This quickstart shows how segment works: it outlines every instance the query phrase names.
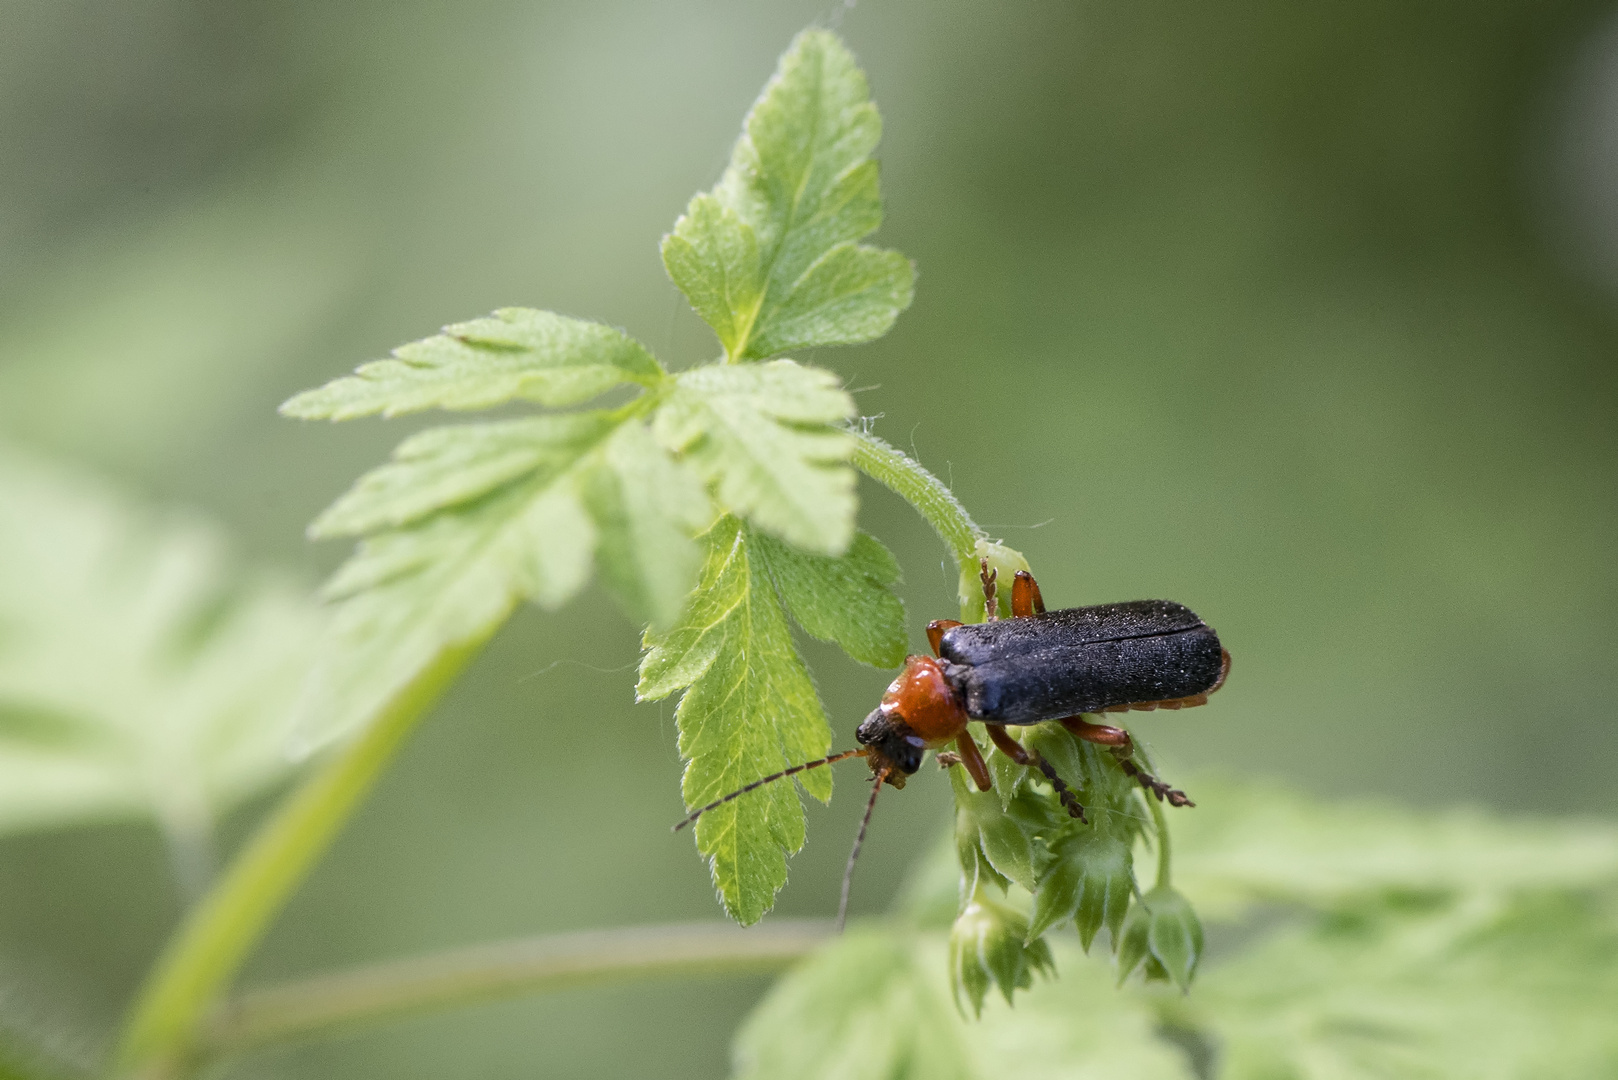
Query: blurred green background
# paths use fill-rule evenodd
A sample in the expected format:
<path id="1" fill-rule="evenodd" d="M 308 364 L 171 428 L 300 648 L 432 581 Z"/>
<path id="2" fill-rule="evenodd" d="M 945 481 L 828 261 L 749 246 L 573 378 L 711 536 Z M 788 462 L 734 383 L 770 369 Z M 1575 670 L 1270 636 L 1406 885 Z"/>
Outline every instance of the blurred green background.
<path id="1" fill-rule="evenodd" d="M 199 506 L 228 524 L 247 556 L 319 579 L 345 551 L 303 541 L 302 525 L 421 420 L 313 427 L 276 418 L 279 401 L 448 322 L 519 303 L 623 325 L 676 367 L 709 356 L 713 342 L 663 274 L 655 245 L 693 192 L 717 178 L 746 109 L 797 28 L 833 17 L 867 69 L 884 121 L 885 244 L 918 261 L 918 300 L 884 341 L 806 357 L 842 373 L 883 435 L 944 475 L 988 530 L 1025 551 L 1056 605 L 1170 595 L 1207 616 L 1236 656 L 1232 682 L 1209 709 L 1142 722 L 1173 777 L 1210 765 L 1289 778 L 1322 796 L 1383 792 L 1423 805 L 1475 802 L 1510 810 L 1612 813 L 1618 773 L 1618 571 L 1618 306 L 1618 24 L 1605 3 L 966 3 L 874 0 L 848 12 L 818 3 L 208 3 L 201 0 L 7 0 L 0 60 L 0 435 L 94 470 L 155 501 Z M 522 612 L 428 721 L 250 964 L 254 981 L 489 937 L 720 915 L 690 840 L 666 832 L 680 812 L 671 708 L 631 703 L 638 633 L 595 591 L 556 617 Z M 463 1011 L 252 1059 L 232 1076 L 718 1076 L 730 1031 L 766 983 L 736 980 L 579 992 Z M 0 1010 L 91 1059 L 181 905 L 154 829 L 127 823 L 0 840 Z M 947 784 L 923 780 L 883 806 L 855 889 L 855 912 L 879 910 L 947 816 Z M 870 489 L 862 520 L 899 554 L 914 628 L 952 611 L 953 577 L 932 534 L 891 496 Z M 828 915 L 859 806 L 845 796 L 810 814 L 810 837 L 777 912 Z M 889 677 L 807 644 L 842 745 Z"/>

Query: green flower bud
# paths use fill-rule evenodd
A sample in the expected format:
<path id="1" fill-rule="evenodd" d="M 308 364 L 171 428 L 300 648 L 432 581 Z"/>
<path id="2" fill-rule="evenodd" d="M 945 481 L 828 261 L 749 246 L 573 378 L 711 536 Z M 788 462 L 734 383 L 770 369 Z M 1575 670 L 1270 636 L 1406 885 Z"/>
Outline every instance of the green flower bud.
<path id="1" fill-rule="evenodd" d="M 1025 945 L 1028 921 L 1017 911 L 978 892 L 970 899 L 952 927 L 950 939 L 950 968 L 957 1004 L 965 1012 L 963 1000 L 971 1003 L 973 1015 L 980 1015 L 983 1001 L 991 982 L 997 984 L 1009 1005 L 1015 989 L 1030 989 L 1034 972 L 1050 975 L 1053 971 L 1053 962 L 1048 946 L 1041 940 Z"/>
<path id="2" fill-rule="evenodd" d="M 990 571 L 997 574 L 997 595 L 999 614 L 1009 617 L 1010 609 L 1011 584 L 1017 571 L 1030 569 L 1028 562 L 1021 552 L 994 541 L 979 539 L 976 544 L 973 562 L 969 567 L 963 566 L 959 582 L 959 596 L 964 618 L 968 618 L 967 612 L 983 613 L 984 597 L 980 574 L 981 560 L 987 560 Z M 980 616 L 973 615 L 971 622 Z"/>
<path id="3" fill-rule="evenodd" d="M 1130 911 L 1124 922 L 1118 954 L 1118 980 L 1121 984 L 1136 968 L 1145 964 L 1145 978 L 1171 980 L 1183 991 L 1188 990 L 1203 949 L 1203 930 L 1187 899 L 1168 886 L 1159 886 L 1147 893 Z"/>

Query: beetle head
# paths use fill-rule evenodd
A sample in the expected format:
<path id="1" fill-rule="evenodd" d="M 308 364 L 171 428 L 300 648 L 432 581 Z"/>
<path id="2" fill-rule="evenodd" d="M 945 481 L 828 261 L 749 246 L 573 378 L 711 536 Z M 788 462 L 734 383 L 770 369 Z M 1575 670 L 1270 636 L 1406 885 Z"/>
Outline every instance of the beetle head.
<path id="1" fill-rule="evenodd" d="M 902 719 L 879 707 L 870 712 L 856 732 L 856 740 L 867 748 L 866 756 L 874 773 L 878 773 L 884 764 L 890 768 L 889 783 L 902 788 L 904 778 L 915 773 L 920 767 L 927 745 L 923 739 L 914 733 Z"/>

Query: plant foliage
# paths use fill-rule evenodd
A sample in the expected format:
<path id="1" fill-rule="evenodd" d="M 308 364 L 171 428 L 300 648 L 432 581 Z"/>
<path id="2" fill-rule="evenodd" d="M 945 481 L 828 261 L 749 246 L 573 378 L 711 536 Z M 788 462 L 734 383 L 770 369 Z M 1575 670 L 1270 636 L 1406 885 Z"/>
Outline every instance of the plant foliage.
<path id="1" fill-rule="evenodd" d="M 784 1080 L 853 1076 L 902 1078 L 1031 1076 L 1263 1080 L 1274 1077 L 1435 1078 L 1607 1076 L 1618 1073 L 1618 1029 L 1610 1020 L 1618 1001 L 1618 829 L 1611 825 L 1514 821 L 1471 812 L 1433 819 L 1384 804 L 1325 805 L 1278 787 L 1238 785 L 1203 777 L 1187 855 L 1176 867 L 1187 894 L 1222 898 L 1215 909 L 1234 944 L 1210 961 L 1193 996 L 1145 985 L 1119 992 L 1095 965 L 1064 963 L 1063 978 L 1034 985 L 1014 1010 L 989 999 L 971 1024 L 951 1007 L 946 914 L 953 905 L 953 853 L 941 849 L 921 871 L 904 910 L 889 925 L 871 924 L 825 947 L 777 984 L 736 1036 L 735 1076 Z M 1193 936 L 1176 902 L 1161 904 L 1153 889 L 1138 907 Z M 1157 919 L 1131 914 L 1117 969 L 1148 959 L 1127 945 L 1136 925 L 1162 936 Z M 1080 946 L 1064 934 L 1049 943 L 1057 960 L 1072 960 Z M 1184 951 L 1184 941 L 1158 944 L 1171 968 Z M 1029 904 L 1025 898 L 994 902 L 1019 920 Z"/>
<path id="2" fill-rule="evenodd" d="M 111 1063 L 112 1075 L 175 1078 L 210 1073 L 254 1038 L 563 979 L 627 973 L 623 953 L 591 961 L 571 934 L 572 960 L 543 972 L 546 948 L 478 949 L 225 1001 L 241 964 L 437 692 L 522 601 L 557 610 L 596 580 L 644 630 L 638 698 L 675 697 L 685 803 L 698 807 L 831 748 L 830 727 L 792 628 L 882 669 L 902 663 L 908 642 L 894 556 L 856 524 L 855 466 L 901 495 L 933 525 L 958 564 L 962 619 L 1007 617 L 1008 583 L 1027 559 L 982 533 L 938 478 L 852 422 L 856 405 L 835 375 L 784 354 L 878 338 L 910 303 L 914 271 L 903 255 L 862 243 L 880 225 L 879 117 L 854 58 L 832 33 L 799 34 L 751 111 L 719 183 L 693 199 L 661 244 L 666 271 L 717 337 L 715 361 L 673 372 L 623 330 L 546 311 L 512 308 L 454 326 L 284 403 L 287 416 L 332 420 L 505 408 L 502 415 L 416 431 L 318 517 L 310 534 L 358 541 L 325 589 L 329 618 L 288 583 L 231 567 L 217 529 L 191 518 L 155 515 L 80 477 L 0 447 L 0 833 L 123 816 L 150 816 L 167 834 L 184 884 L 201 893 L 135 999 Z M 828 942 L 779 982 L 736 1037 L 738 1078 L 981 1078 L 1020 1075 L 1248 1080 L 1611 1076 L 1618 1068 L 1618 830 L 1609 824 L 1507 821 L 1472 812 L 1417 816 L 1387 805 L 1328 806 L 1287 789 L 1201 780 L 1196 813 L 1182 815 L 1177 875 L 1163 807 L 1142 795 L 1143 747 L 1131 765 L 1053 723 L 1009 729 L 1035 765 L 982 746 L 994 785 L 982 792 L 943 754 L 954 802 L 952 837 L 920 867 L 899 913 Z M 833 777 L 828 768 L 755 789 L 706 813 L 692 832 L 727 912 L 746 925 L 768 912 L 806 835 L 799 791 L 828 800 Z M 351 740 L 275 811 L 211 886 L 208 847 L 214 820 L 292 769 L 288 743 L 310 747 Z M 76 1048 L 0 1000 L 0 1080 L 87 1075 Z M 693 954 L 687 927 L 644 973 L 684 964 L 751 970 L 805 949 L 807 937 L 748 953 L 757 933 Z M 1102 941 L 1112 969 L 1079 961 Z"/>
<path id="3" fill-rule="evenodd" d="M 875 150 L 881 125 L 863 74 L 835 35 L 812 30 L 797 37 L 749 115 L 720 183 L 694 198 L 662 245 L 669 275 L 715 332 L 723 358 L 673 374 L 625 333 L 590 322 L 518 308 L 454 327 L 285 403 L 288 415 L 336 420 L 437 408 L 470 411 L 518 401 L 554 407 L 583 405 L 610 388 L 632 389 L 622 405 L 434 428 L 414 435 L 314 522 L 313 535 L 360 538 L 360 548 L 325 589 L 337 605 L 334 638 L 312 694 L 310 741 L 334 738 L 373 721 L 455 655 L 476 648 L 522 599 L 553 609 L 574 598 L 596 571 L 627 612 L 648 625 L 637 693 L 643 701 L 680 695 L 676 716 L 686 805 L 702 806 L 763 776 L 828 753 L 831 729 L 789 627 L 793 624 L 870 665 L 897 666 L 905 652 L 904 611 L 891 591 L 899 570 L 880 542 L 855 530 L 853 401 L 830 373 L 778 356 L 787 350 L 868 340 L 884 333 L 911 299 L 912 269 L 903 256 L 861 244 L 882 219 Z M 1197 918 L 1165 879 L 1142 900 L 1131 855 L 1149 814 L 1115 760 L 1061 731 L 1027 730 L 1023 740 L 1057 769 L 1091 809 L 1088 824 L 1072 820 L 1045 779 L 993 752 L 996 791 L 973 792 L 956 770 L 957 846 L 963 877 L 950 955 L 958 1003 L 978 1013 L 990 987 L 1010 997 L 1053 968 L 1045 933 L 1072 922 L 1087 950 L 1103 926 L 1131 972 L 1188 985 L 1202 950 Z M 768 911 L 805 836 L 798 791 L 829 799 L 830 769 L 755 790 L 704 815 L 693 832 L 727 912 L 746 925 Z M 929 476 L 916 496 L 954 514 L 970 552 L 957 552 L 968 618 L 985 616 L 978 560 L 1010 578 L 1027 560 L 984 536 Z M 1036 897 L 1030 917 L 995 897 L 1012 884 Z M 926 474 L 896 451 L 882 446 L 887 465 Z"/>
<path id="4" fill-rule="evenodd" d="M 715 331 L 731 360 L 761 359 L 811 347 L 866 342 L 884 334 L 912 298 L 913 271 L 902 254 L 858 244 L 882 221 L 878 166 L 870 157 L 881 135 L 881 122 L 865 79 L 848 50 L 830 33 L 812 31 L 801 34 L 782 58 L 779 69 L 748 116 L 723 178 L 711 192 L 696 196 L 663 244 L 663 260 L 671 278 Z"/>
<path id="5" fill-rule="evenodd" d="M 639 691 L 646 700 L 683 692 L 677 713 L 687 802 L 698 805 L 763 774 L 827 752 L 830 726 L 789 631 L 789 620 L 868 664 L 893 665 L 904 656 L 904 612 L 891 591 L 899 572 L 881 543 L 855 530 L 853 402 L 831 373 L 776 356 L 797 349 L 870 340 L 886 331 L 911 298 L 912 268 L 901 255 L 859 244 L 881 221 L 877 164 L 870 159 L 881 129 L 864 77 L 835 35 L 811 30 L 798 37 L 753 110 L 719 186 L 695 199 L 663 243 L 668 273 L 714 329 L 725 355 L 716 362 L 670 373 L 644 347 L 617 329 L 548 312 L 512 308 L 454 327 L 285 403 L 287 416 L 336 420 L 438 409 L 477 410 L 516 402 L 570 408 L 627 385 L 634 396 L 624 405 L 433 428 L 404 440 L 390 462 L 366 475 L 311 526 L 314 536 L 359 538 L 358 550 L 325 587 L 337 607 L 332 635 L 305 707 L 305 740 L 315 746 L 364 728 L 423 681 L 445 657 L 476 649 L 524 599 L 552 610 L 574 599 L 596 573 L 630 616 L 649 625 Z M 785 879 L 785 856 L 803 843 L 803 816 L 792 787 L 737 801 L 703 821 L 695 833 L 728 911 L 745 923 L 761 917 Z M 800 786 L 822 800 L 831 794 L 830 773 L 815 773 Z"/>
<path id="6" fill-rule="evenodd" d="M 1189 906 L 1162 880 L 1144 897 L 1135 875 L 1134 848 L 1149 833 L 1150 817 L 1131 783 L 1107 753 L 1051 724 L 1024 729 L 1021 742 L 1049 762 L 1084 802 L 1088 821 L 1072 819 L 1043 775 L 994 751 L 987 757 L 994 775 L 994 791 L 977 792 L 959 769 L 950 770 L 957 808 L 954 837 L 959 880 L 949 968 L 959 1003 L 978 1015 L 988 990 L 997 986 L 1009 1004 L 1015 991 L 1030 988 L 1034 974 L 1055 972 L 1046 934 L 1072 924 L 1086 952 L 1104 926 L 1113 952 L 1120 952 L 1119 979 L 1143 968 L 1146 976 L 1188 986 L 1201 950 L 1201 931 Z M 997 898 L 1013 893 L 1032 899 L 1026 912 Z M 1133 923 L 1141 928 L 1132 938 L 1124 930 Z"/>
<path id="7" fill-rule="evenodd" d="M 937 530 L 959 565 L 963 620 L 1009 615 L 989 584 L 1029 566 L 1021 554 L 985 536 L 936 477 L 852 423 L 855 403 L 833 374 L 783 354 L 880 337 L 910 302 L 914 272 L 904 256 L 862 243 L 882 221 L 875 150 L 881 123 L 855 59 L 830 32 L 798 36 L 751 111 L 719 184 L 694 198 L 661 246 L 667 272 L 717 337 L 718 359 L 676 373 L 621 329 L 519 307 L 454 326 L 285 403 L 287 416 L 329 420 L 508 407 L 503 416 L 418 430 L 312 523 L 312 536 L 357 539 L 357 549 L 324 588 L 336 611 L 325 621 L 286 585 L 226 573 L 210 527 L 141 515 L 105 492 L 7 452 L 0 467 L 0 831 L 126 813 L 150 814 L 193 856 L 218 812 L 282 774 L 294 715 L 306 747 L 361 735 L 281 807 L 182 926 L 132 1008 L 113 1066 L 133 1076 L 193 1075 L 229 1042 L 207 1028 L 232 975 L 428 702 L 522 601 L 556 610 L 597 580 L 644 629 L 638 698 L 675 697 L 685 803 L 699 806 L 830 749 L 830 728 L 792 627 L 877 668 L 902 663 L 907 637 L 894 556 L 856 525 L 855 465 L 908 500 Z M 899 915 L 828 943 L 779 983 L 737 1036 L 738 1077 L 973 1078 L 1005 1075 L 1272 1078 L 1599 1076 L 1618 1072 L 1618 831 L 1609 826 L 1507 822 L 1464 813 L 1422 819 L 1386 806 L 1327 807 L 1288 791 L 1203 781 L 1175 881 L 1164 809 L 1141 794 L 1142 748 L 1131 766 L 1053 723 L 1010 729 L 1034 765 L 982 746 L 994 785 L 982 792 L 943 754 L 954 799 L 953 840 L 922 868 Z M 706 813 L 692 832 L 727 912 L 746 925 L 767 913 L 806 834 L 799 790 L 824 800 L 833 792 L 829 768 L 755 789 Z M 61 1072 L 11 1025 L 0 1024 L 0 1075 Z M 445 967 L 431 961 L 400 970 L 443 989 Z M 1076 962 L 1103 940 L 1113 969 Z M 1226 931 L 1208 939 L 1191 895 Z M 1136 874 L 1145 855 L 1156 857 L 1153 881 Z M 292 691 L 314 666 L 299 710 Z"/>
<path id="8" fill-rule="evenodd" d="M 321 615 L 292 583 L 232 569 L 220 531 L 196 517 L 152 514 L 97 483 L 8 449 L 0 452 L 0 832 L 144 814 L 155 819 L 178 846 L 206 849 L 213 822 L 227 809 L 287 773 L 286 743 L 299 683 L 309 665 Z"/>

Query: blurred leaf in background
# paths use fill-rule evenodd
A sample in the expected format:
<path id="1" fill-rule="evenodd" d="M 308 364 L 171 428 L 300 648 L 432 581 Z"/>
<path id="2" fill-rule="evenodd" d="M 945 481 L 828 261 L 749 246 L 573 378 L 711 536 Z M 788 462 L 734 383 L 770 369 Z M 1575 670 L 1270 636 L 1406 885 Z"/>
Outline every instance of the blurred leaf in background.
<path id="1" fill-rule="evenodd" d="M 1597 1077 L 1618 1069 L 1618 825 L 1516 820 L 1471 811 L 1441 820 L 1385 803 L 1326 803 L 1281 787 L 1198 778 L 1198 811 L 1176 815 L 1187 856 L 1176 882 L 1203 907 L 1205 895 L 1225 898 L 1215 952 L 1188 996 L 1160 983 L 1116 991 L 1101 949 L 1085 957 L 1073 937 L 1052 939 L 1061 978 L 1036 981 L 1012 1008 L 990 995 L 975 1022 L 951 1006 L 943 929 L 953 908 L 952 851 L 936 849 L 891 925 L 869 923 L 823 949 L 782 979 L 737 1034 L 734 1075 L 748 1080 L 825 1078 L 1156 1077 L 1207 1080 L 1454 1078 Z"/>
<path id="2" fill-rule="evenodd" d="M 291 771 L 287 737 L 299 688 L 309 666 L 322 619 L 308 595 L 287 580 L 231 566 L 221 531 L 195 516 L 158 515 L 80 475 L 15 450 L 0 448 L 0 832 L 93 822 L 131 815 L 155 818 L 169 840 L 184 886 L 192 892 L 207 882 L 214 826 L 224 813 Z"/>

